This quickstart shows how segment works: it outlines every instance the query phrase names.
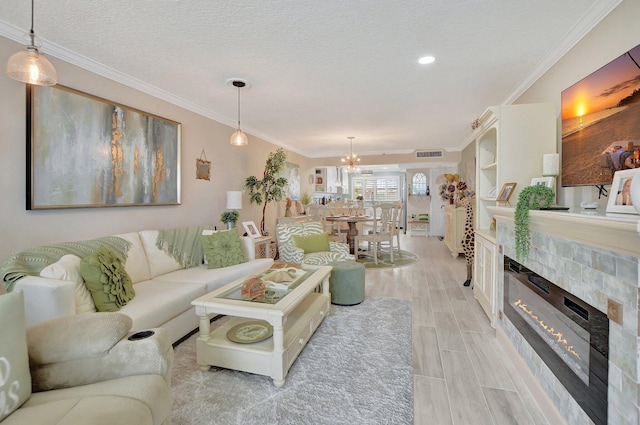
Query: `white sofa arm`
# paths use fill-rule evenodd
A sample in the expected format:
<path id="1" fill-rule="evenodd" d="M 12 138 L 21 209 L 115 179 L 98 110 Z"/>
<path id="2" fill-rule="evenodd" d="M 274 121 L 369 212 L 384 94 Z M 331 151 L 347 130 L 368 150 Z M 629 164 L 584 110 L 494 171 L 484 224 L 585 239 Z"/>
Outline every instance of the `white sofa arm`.
<path id="1" fill-rule="evenodd" d="M 148 335 L 132 334 L 128 332 L 132 325 L 131 317 L 121 313 L 90 313 L 59 319 L 41 324 L 27 329 L 27 340 L 33 391 L 38 392 L 84 385 L 132 375 L 153 374 L 161 375 L 170 385 L 170 377 L 173 360 L 173 351 L 168 339 L 167 331 L 163 328 L 150 329 Z M 138 335 L 144 338 L 133 338 Z"/>
<path id="2" fill-rule="evenodd" d="M 29 327 L 50 320 L 62 317 L 75 315 L 75 283 L 70 281 L 58 280 L 33 276 L 27 276 L 18 280 L 15 285 L 14 290 L 22 290 L 24 297 L 26 326 Z"/>
<path id="3" fill-rule="evenodd" d="M 240 238 L 247 261 L 253 260 L 256 258 L 255 255 L 255 244 L 253 239 L 249 237 L 241 236 Z"/>

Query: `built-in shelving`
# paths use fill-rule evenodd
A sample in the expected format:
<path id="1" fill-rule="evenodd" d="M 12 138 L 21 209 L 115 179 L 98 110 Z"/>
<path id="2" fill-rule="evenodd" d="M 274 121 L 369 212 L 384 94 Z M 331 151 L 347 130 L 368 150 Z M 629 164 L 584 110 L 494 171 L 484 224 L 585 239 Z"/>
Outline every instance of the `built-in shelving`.
<path id="1" fill-rule="evenodd" d="M 542 177 L 542 158 L 545 153 L 557 152 L 556 112 L 554 104 L 527 104 L 494 106 L 487 109 L 480 118 L 480 125 L 475 133 L 477 169 L 476 174 L 476 200 L 475 229 L 483 231 L 490 230 L 494 216 L 486 209 L 496 206 L 496 198 L 503 185 L 508 182 L 516 182 L 516 187 L 511 196 L 511 201 L 514 206 L 521 189 L 529 185 L 532 177 Z"/>

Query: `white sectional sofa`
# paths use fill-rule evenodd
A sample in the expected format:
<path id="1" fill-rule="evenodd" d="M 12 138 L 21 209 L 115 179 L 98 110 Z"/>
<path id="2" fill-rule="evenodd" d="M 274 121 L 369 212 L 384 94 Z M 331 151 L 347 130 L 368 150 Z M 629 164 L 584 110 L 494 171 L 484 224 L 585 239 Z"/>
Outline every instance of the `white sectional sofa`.
<path id="1" fill-rule="evenodd" d="M 130 243 L 125 268 L 133 282 L 136 296 L 119 311 L 131 317 L 133 324 L 132 331 L 161 327 L 165 328 L 172 344 L 198 327 L 198 319 L 191 304 L 193 300 L 232 281 L 267 268 L 273 263 L 272 259 L 256 259 L 253 239 L 246 237 L 240 237 L 247 262 L 236 265 L 215 269 L 208 269 L 206 264 L 185 269 L 177 261 L 164 251 L 156 246 L 158 230 L 147 230 L 138 232 L 116 235 Z M 76 283 L 68 280 L 61 280 L 35 276 L 26 276 L 16 281 L 14 290 L 22 290 L 24 294 L 27 327 L 49 320 L 76 314 Z"/>

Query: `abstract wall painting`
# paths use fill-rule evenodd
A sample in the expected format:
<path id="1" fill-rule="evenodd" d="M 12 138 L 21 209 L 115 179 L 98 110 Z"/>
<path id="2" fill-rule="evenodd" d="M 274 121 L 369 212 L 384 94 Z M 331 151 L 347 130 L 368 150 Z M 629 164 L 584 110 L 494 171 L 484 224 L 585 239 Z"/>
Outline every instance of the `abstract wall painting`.
<path id="1" fill-rule="evenodd" d="M 180 168 L 181 124 L 65 87 L 57 85 L 52 87 L 27 86 L 27 210 L 40 209 L 164 205 L 180 205 Z"/>

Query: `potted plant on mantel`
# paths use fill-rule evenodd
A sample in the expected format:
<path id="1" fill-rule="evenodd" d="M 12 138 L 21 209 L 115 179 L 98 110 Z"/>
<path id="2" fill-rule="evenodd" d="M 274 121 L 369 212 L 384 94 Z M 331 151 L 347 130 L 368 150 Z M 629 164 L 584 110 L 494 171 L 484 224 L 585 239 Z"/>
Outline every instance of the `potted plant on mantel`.
<path id="1" fill-rule="evenodd" d="M 533 209 L 548 208 L 555 199 L 555 194 L 552 188 L 542 185 L 534 185 L 523 188 L 519 195 L 515 210 L 514 225 L 515 223 L 515 234 L 516 256 L 517 260 L 525 260 L 528 256 L 531 245 L 531 240 L 529 222 L 529 211 Z"/>
<path id="2" fill-rule="evenodd" d="M 265 167 L 262 180 L 252 176 L 246 178 L 245 183 L 245 187 L 249 192 L 249 199 L 251 204 L 262 205 L 262 217 L 260 227 L 262 235 L 266 235 L 265 230 L 265 222 L 266 208 L 268 203 L 281 201 L 284 197 L 285 193 L 284 189 L 288 183 L 288 179 L 278 176 L 284 167 L 287 155 L 283 148 L 278 148 L 275 152 L 271 152 L 268 156 Z"/>

